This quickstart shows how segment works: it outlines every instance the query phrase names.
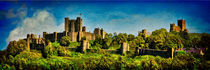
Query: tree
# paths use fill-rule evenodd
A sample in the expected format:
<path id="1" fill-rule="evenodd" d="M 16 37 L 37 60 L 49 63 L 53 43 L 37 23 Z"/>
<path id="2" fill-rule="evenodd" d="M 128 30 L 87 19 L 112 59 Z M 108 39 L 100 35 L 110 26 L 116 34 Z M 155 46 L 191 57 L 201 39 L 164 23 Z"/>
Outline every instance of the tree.
<path id="1" fill-rule="evenodd" d="M 112 38 L 112 34 L 110 33 L 111 34 L 106 34 L 104 40 L 105 45 L 104 48 L 107 48 L 105 49 L 109 48 L 110 44 L 111 45 L 113 39 Z"/>
<path id="2" fill-rule="evenodd" d="M 63 36 L 60 41 L 60 44 L 63 46 L 68 46 L 70 44 L 71 40 L 69 36 Z"/>
<path id="3" fill-rule="evenodd" d="M 13 55 L 14 56 L 27 49 L 27 42 L 24 40 L 22 39 L 17 42 L 13 41 L 15 42 L 10 42 L 7 48 L 8 53 L 9 55 Z"/>
<path id="4" fill-rule="evenodd" d="M 51 42 L 50 41 L 48 45 L 44 47 L 43 54 L 44 57 L 48 57 L 53 55 L 57 55 L 57 52 L 55 48 L 53 47 Z"/>

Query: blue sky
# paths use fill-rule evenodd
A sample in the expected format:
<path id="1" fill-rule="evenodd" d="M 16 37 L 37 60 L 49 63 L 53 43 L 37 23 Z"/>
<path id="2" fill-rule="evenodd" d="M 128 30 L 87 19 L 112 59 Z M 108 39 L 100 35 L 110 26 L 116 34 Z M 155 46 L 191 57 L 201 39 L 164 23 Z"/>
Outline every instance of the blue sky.
<path id="1" fill-rule="evenodd" d="M 137 35 L 138 31 L 141 31 L 142 29 L 146 29 L 151 32 L 157 29 L 164 28 L 169 31 L 170 23 L 175 23 L 177 26 L 177 19 L 185 19 L 187 22 L 187 27 L 190 33 L 204 33 L 202 32 L 210 33 L 210 13 L 209 15 L 210 9 L 210 2 L 187 2 L 189 1 L 181 2 L 182 1 L 162 2 L 164 1 L 159 2 L 155 1 L 155 2 L 150 1 L 146 2 L 136 1 L 129 2 L 129 1 L 120 2 L 114 1 L 99 2 L 89 1 L 71 1 L 51 2 L 47 1 L 41 2 L 25 2 L 0 2 L 0 31 L 1 35 L 0 40 L 0 49 L 5 49 L 9 41 L 13 40 L 17 40 L 23 38 L 25 38 L 27 33 L 33 33 L 41 36 L 43 31 L 50 32 L 50 33 L 56 31 L 61 33 L 64 29 L 64 25 L 63 25 L 65 16 L 71 18 L 69 19 L 74 19 L 79 16 L 79 13 L 82 13 L 83 25 L 87 27 L 87 31 L 93 32 L 94 28 L 98 27 L 103 28 L 106 32 L 110 33 L 117 32 L 132 34 Z"/>

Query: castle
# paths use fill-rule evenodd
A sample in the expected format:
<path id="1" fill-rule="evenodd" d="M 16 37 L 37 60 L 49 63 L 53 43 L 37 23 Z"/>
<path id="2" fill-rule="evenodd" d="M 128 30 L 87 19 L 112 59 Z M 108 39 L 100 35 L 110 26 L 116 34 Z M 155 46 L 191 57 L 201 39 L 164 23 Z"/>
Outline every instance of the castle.
<path id="1" fill-rule="evenodd" d="M 95 28 L 93 33 L 87 32 L 86 31 L 86 27 L 81 25 L 83 25 L 83 23 L 81 17 L 77 17 L 76 19 L 70 19 L 67 17 L 66 16 L 65 21 L 64 25 L 65 23 L 64 29 L 65 27 L 65 31 L 61 32 L 58 33 L 58 32 L 51 33 L 43 32 L 43 38 L 40 37 L 40 34 L 38 38 L 37 37 L 35 34 L 27 34 L 27 38 L 23 39 L 27 41 L 27 46 L 28 50 L 33 49 L 40 49 L 40 50 L 44 48 L 45 44 L 46 46 L 49 40 L 51 42 L 60 41 L 60 39 L 64 36 L 69 36 L 72 42 L 77 42 L 81 41 L 82 38 L 84 38 L 88 41 L 89 40 L 94 40 L 97 38 L 95 37 L 101 36 L 103 40 L 103 37 L 104 39 L 106 33 L 103 29 L 97 28 Z M 14 43 L 17 41 L 12 41 L 9 43 Z"/>
<path id="2" fill-rule="evenodd" d="M 178 25 L 177 27 L 174 23 L 170 24 L 170 32 L 174 31 L 178 32 L 185 31 L 183 32 L 188 32 L 188 29 L 186 27 L 186 21 L 184 19 L 180 19 L 179 21 L 178 19 Z"/>
<path id="3" fill-rule="evenodd" d="M 89 50 L 93 50 L 94 49 L 89 49 L 89 44 L 88 40 L 94 40 L 98 37 L 101 36 L 103 40 L 105 37 L 106 32 L 102 29 L 98 28 L 95 28 L 93 33 L 87 32 L 86 33 L 86 28 L 83 24 L 81 17 L 77 17 L 76 19 L 69 19 L 68 17 L 66 18 L 65 19 L 65 24 L 64 28 L 65 28 L 63 32 L 57 32 L 51 33 L 43 32 L 43 36 L 41 39 L 40 34 L 38 38 L 37 37 L 35 34 L 27 34 L 27 38 L 23 39 L 27 41 L 27 48 L 28 50 L 32 49 L 36 49 L 40 50 L 44 49 L 44 45 L 45 47 L 49 42 L 47 41 L 53 42 L 60 41 L 60 39 L 64 36 L 69 36 L 72 42 L 81 42 L 81 51 Z M 137 47 L 136 50 L 136 55 L 159 55 L 164 57 L 168 57 L 168 56 L 173 58 L 174 53 L 174 49 L 172 48 L 167 50 L 163 50 L 147 49 L 142 49 L 139 47 Z M 178 20 L 178 26 L 177 26 L 174 24 L 170 24 L 170 32 L 174 31 L 178 32 L 185 31 L 183 32 L 188 32 L 188 30 L 186 28 L 186 21 L 182 19 L 180 20 Z M 129 52 L 129 44 L 128 42 L 125 42 L 121 43 L 120 53 L 123 54 L 127 52 Z M 146 37 L 149 35 L 146 29 L 143 29 L 143 30 L 139 32 L 139 35 Z M 18 42 L 14 41 L 9 42 L 13 45 L 18 44 L 16 43 Z M 69 49 L 74 49 L 72 48 L 66 48 Z M 85 38 L 85 40 L 81 39 L 84 38 Z M 113 51 L 112 49 L 111 51 Z M 165 54 L 167 55 L 164 55 Z"/>
<path id="4" fill-rule="evenodd" d="M 65 18 L 65 22 L 64 25 L 65 23 L 64 29 L 65 27 L 65 31 L 58 33 L 56 32 L 49 34 L 47 32 L 43 32 L 43 38 L 44 38 L 51 41 L 52 42 L 58 41 L 62 38 L 60 37 L 66 36 L 68 36 L 72 39 L 70 40 L 74 42 L 78 41 L 81 41 L 81 38 L 85 37 L 87 40 L 96 40 L 94 39 L 98 36 L 102 36 L 100 37 L 104 38 L 106 33 L 103 29 L 95 28 L 94 33 L 86 32 L 86 26 L 83 26 L 83 23 L 81 17 L 77 17 L 77 19 L 73 19 Z"/>

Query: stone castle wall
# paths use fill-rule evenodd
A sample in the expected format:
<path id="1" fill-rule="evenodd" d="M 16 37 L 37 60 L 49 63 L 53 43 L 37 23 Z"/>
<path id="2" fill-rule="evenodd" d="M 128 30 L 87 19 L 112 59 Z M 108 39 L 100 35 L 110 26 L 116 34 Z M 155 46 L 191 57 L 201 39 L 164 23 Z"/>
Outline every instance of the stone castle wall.
<path id="1" fill-rule="evenodd" d="M 136 47 L 136 55 L 152 55 L 156 56 L 167 57 L 165 58 L 171 57 L 173 60 L 174 54 L 174 50 L 175 52 L 174 48 L 172 48 L 167 50 L 163 50 L 149 49 L 141 49 L 140 47 Z"/>

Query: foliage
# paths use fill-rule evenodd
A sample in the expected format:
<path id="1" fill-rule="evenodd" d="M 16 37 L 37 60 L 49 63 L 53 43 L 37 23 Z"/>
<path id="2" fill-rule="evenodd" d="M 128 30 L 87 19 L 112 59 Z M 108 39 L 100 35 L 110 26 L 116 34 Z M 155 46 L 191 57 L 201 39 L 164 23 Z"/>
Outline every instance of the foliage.
<path id="1" fill-rule="evenodd" d="M 187 69 L 185 70 L 199 69 L 203 70 L 209 68 L 209 61 L 203 59 L 203 56 L 198 57 L 194 54 L 190 54 L 183 51 L 177 51 L 173 59 L 169 58 L 165 58 L 158 56 L 146 55 L 134 56 L 134 51 L 136 47 L 147 48 L 159 49 L 178 48 L 199 48 L 203 47 L 205 48 L 209 48 L 209 45 L 210 35 L 205 33 L 200 34 L 181 32 L 167 32 L 167 30 L 163 28 L 152 32 L 151 36 L 147 36 L 140 34 L 137 36 L 131 34 L 121 33 L 117 34 L 117 33 L 107 33 L 104 39 L 100 36 L 97 37 L 96 40 L 89 40 L 90 49 L 94 51 L 84 53 L 76 52 L 68 50 L 70 48 L 79 48 L 76 46 L 80 46 L 80 42 L 72 42 L 68 36 L 63 37 L 59 42 L 52 42 L 54 43 L 49 42 L 47 46 L 45 46 L 43 50 L 39 51 L 35 50 L 26 51 L 26 40 L 20 40 L 14 45 L 10 43 L 7 50 L 8 54 L 6 55 L 2 55 L 0 59 L 1 62 L 0 67 L 1 70 L 8 69 L 15 70 L 15 69 L 19 70 L 23 69 L 42 70 L 58 70 L 56 69 L 63 70 L 98 70 L 102 69 L 109 70 L 123 70 L 127 69 L 140 70 L 144 69 L 147 70 L 176 70 Z M 106 52 L 106 50 L 118 50 L 123 42 L 128 42 L 130 47 L 130 54 L 123 56 L 118 54 L 110 53 Z M 208 49 L 204 56 L 209 57 L 209 49 Z"/>
<path id="2" fill-rule="evenodd" d="M 10 42 L 7 48 L 8 55 L 9 54 L 14 56 L 27 49 L 27 44 L 25 40 L 22 39 L 18 41 L 16 42 L 18 43 L 14 42 L 16 43 L 12 43 Z"/>
<path id="3" fill-rule="evenodd" d="M 70 42 L 70 45 L 67 47 L 75 48 L 79 46 L 80 46 L 80 42 Z"/>
<path id="4" fill-rule="evenodd" d="M 71 40 L 69 36 L 63 36 L 60 40 L 60 44 L 63 46 L 68 46 L 70 44 Z"/>
<path id="5" fill-rule="evenodd" d="M 50 56 L 57 55 L 57 51 L 54 50 L 56 50 L 53 46 L 51 42 L 50 41 L 48 45 L 44 47 L 43 54 L 44 57 L 49 57 Z"/>
<path id="6" fill-rule="evenodd" d="M 56 41 L 57 42 L 53 42 L 52 45 L 52 46 L 56 48 L 61 46 L 60 43 Z"/>

